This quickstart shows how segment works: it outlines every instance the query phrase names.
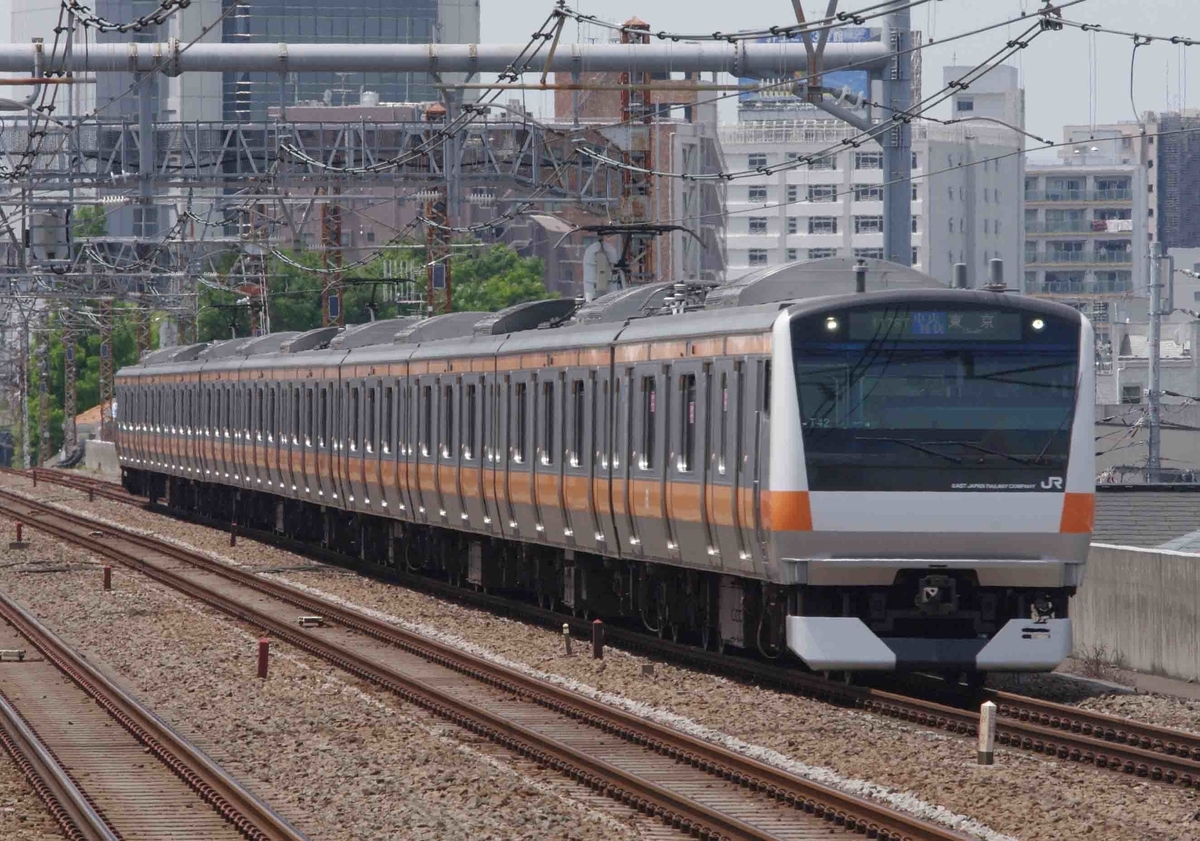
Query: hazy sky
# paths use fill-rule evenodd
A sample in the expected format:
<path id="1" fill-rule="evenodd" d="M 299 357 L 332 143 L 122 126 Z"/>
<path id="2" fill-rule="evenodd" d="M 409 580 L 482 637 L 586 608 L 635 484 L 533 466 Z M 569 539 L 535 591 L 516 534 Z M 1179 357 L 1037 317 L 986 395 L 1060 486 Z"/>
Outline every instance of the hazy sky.
<path id="1" fill-rule="evenodd" d="M 1022 70 L 1026 94 L 1028 129 L 1038 134 L 1058 140 L 1063 123 L 1088 123 L 1093 106 L 1089 90 L 1097 91 L 1094 104 L 1097 122 L 1133 119 L 1129 88 L 1132 38 L 1067 29 L 1043 34 L 1013 62 Z M 618 22 L 636 14 L 657 30 L 713 31 L 791 23 L 790 0 L 571 0 L 576 8 Z M 1134 80 L 1134 97 L 1138 111 L 1200 106 L 1200 46 L 1191 48 L 1158 42 L 1138 49 Z M 1200 3 L 1195 0 L 1087 0 L 1064 13 L 1071 19 L 1166 37 L 1177 35 L 1200 40 Z M 913 26 L 936 40 L 1041 7 L 1039 0 L 935 0 L 912 10 Z M 512 43 L 525 41 L 553 6 L 553 0 L 482 0 L 482 41 Z M 928 48 L 923 53 L 925 92 L 931 94 L 941 86 L 941 67 L 947 63 L 975 63 L 1021 30 L 1014 25 L 950 44 Z M 541 113 L 549 108 L 548 94 L 528 93 L 528 104 Z M 827 0 L 803 0 L 812 17 L 823 13 Z M 876 0 L 840 0 L 843 10 L 873 5 Z M 8 15 L 0 11 L 0 43 L 9 41 Z M 724 109 L 722 119 L 735 119 L 734 110 Z M 573 40 L 576 27 L 568 25 L 567 33 Z"/>

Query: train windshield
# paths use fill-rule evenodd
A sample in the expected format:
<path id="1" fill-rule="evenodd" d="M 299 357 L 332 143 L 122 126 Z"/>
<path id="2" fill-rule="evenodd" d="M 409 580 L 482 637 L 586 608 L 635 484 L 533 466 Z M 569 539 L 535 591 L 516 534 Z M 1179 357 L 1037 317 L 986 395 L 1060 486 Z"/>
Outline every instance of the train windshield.
<path id="1" fill-rule="evenodd" d="M 809 484 L 811 490 L 1059 491 L 1063 490 L 1078 379 L 1079 322 L 1037 312 L 957 304 L 908 302 L 883 308 L 849 308 L 798 319 L 793 325 L 793 350 Z"/>

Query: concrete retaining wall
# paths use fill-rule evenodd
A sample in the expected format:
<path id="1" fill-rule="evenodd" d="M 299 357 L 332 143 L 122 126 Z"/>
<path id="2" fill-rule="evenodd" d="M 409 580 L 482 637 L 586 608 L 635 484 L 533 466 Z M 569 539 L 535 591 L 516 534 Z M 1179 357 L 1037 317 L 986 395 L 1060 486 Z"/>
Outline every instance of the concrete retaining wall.
<path id="1" fill-rule="evenodd" d="M 1131 669 L 1182 679 L 1200 679 L 1200 555 L 1153 549 L 1144 549 L 1093 543 L 1089 556 L 1084 582 L 1071 604 L 1075 652 L 1079 654 L 1102 644 L 1110 653 L 1118 652 Z"/>
<path id="2" fill-rule="evenodd" d="M 97 471 L 109 478 L 119 478 L 121 474 L 117 451 L 114 443 L 94 440 L 86 440 L 85 445 L 84 465 L 87 469 Z"/>

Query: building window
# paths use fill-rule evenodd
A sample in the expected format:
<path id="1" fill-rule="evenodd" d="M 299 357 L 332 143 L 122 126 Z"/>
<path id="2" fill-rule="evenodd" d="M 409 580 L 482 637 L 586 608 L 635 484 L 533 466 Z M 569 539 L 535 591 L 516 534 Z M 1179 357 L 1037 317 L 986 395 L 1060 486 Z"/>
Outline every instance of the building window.
<path id="1" fill-rule="evenodd" d="M 918 188 L 916 184 L 912 184 L 912 193 L 911 197 L 914 202 L 919 200 Z"/>
<path id="2" fill-rule="evenodd" d="M 1121 392 L 1121 404 L 1140 404 L 1142 396 L 1142 387 L 1139 385 L 1123 385 Z"/>
<path id="3" fill-rule="evenodd" d="M 984 231 L 985 235 L 990 234 L 990 220 L 985 217 L 984 224 Z"/>
<path id="4" fill-rule="evenodd" d="M 798 218 L 793 216 L 794 217 L 788 217 L 787 222 L 787 230 L 789 234 L 797 234 L 799 231 L 799 222 Z"/>
<path id="5" fill-rule="evenodd" d="M 951 201 L 952 200 L 954 199 L 954 190 L 952 186 L 948 188 L 948 197 Z"/>
<path id="6" fill-rule="evenodd" d="M 974 104 L 973 99 L 965 98 L 960 97 L 956 104 L 956 110 L 959 112 L 973 112 L 974 108 Z"/>
<path id="7" fill-rule="evenodd" d="M 808 260 L 826 259 L 836 257 L 839 251 L 834 248 L 810 248 L 807 252 Z"/>
<path id="8" fill-rule="evenodd" d="M 766 249 L 750 249 L 748 252 L 748 262 L 750 266 L 764 266 L 768 264 L 768 253 Z"/>
<path id="9" fill-rule="evenodd" d="M 798 253 L 798 249 L 794 248 L 788 248 L 786 252 L 787 254 L 787 260 L 790 262 L 796 262 L 799 258 Z"/>
<path id="10" fill-rule="evenodd" d="M 767 186 L 750 186 L 748 189 L 748 200 L 752 203 L 765 203 L 768 199 Z"/>
<path id="11" fill-rule="evenodd" d="M 764 217 L 749 217 L 749 234 L 767 234 L 767 219 Z"/>
<path id="12" fill-rule="evenodd" d="M 837 217 L 809 217 L 808 222 L 808 234 L 837 234 L 838 230 Z"/>
<path id="13" fill-rule="evenodd" d="M 920 218 L 914 215 L 911 218 L 911 233 L 919 233 L 919 228 L 918 219 Z"/>
<path id="14" fill-rule="evenodd" d="M 855 248 L 852 253 L 856 259 L 860 258 L 867 259 L 883 259 L 883 248 Z"/>
<path id="15" fill-rule="evenodd" d="M 911 260 L 910 265 L 915 266 L 920 265 L 918 249 L 917 247 L 913 247 L 911 253 Z"/>
<path id="16" fill-rule="evenodd" d="M 764 153 L 749 153 L 747 159 L 747 164 L 749 169 L 755 169 L 767 166 L 767 155 Z"/>
<path id="17" fill-rule="evenodd" d="M 853 187 L 854 201 L 883 201 L 883 189 L 882 185 L 861 184 L 855 184 Z"/>
<path id="18" fill-rule="evenodd" d="M 787 203 L 797 203 L 799 200 L 799 190 L 797 185 L 788 185 L 786 191 Z"/>
<path id="19" fill-rule="evenodd" d="M 808 201 L 813 202 L 832 202 L 837 200 L 838 194 L 837 185 L 810 185 L 808 188 Z"/>
<path id="20" fill-rule="evenodd" d="M 794 151 L 789 151 L 785 153 L 785 157 L 787 162 L 795 162 L 799 160 L 799 153 Z"/>
<path id="21" fill-rule="evenodd" d="M 811 170 L 837 170 L 837 156 L 833 154 L 827 154 L 810 161 L 807 166 Z"/>
<path id="22" fill-rule="evenodd" d="M 869 170 L 882 169 L 883 165 L 883 155 L 882 151 L 859 151 L 854 153 L 854 169 L 859 170 Z"/>
<path id="23" fill-rule="evenodd" d="M 948 225 L 949 233 L 954 233 L 955 228 L 954 227 L 954 221 L 951 217 L 948 221 Z"/>
<path id="24" fill-rule="evenodd" d="M 911 156 L 911 169 L 915 170 L 919 169 L 919 162 L 918 153 L 914 151 Z"/>
<path id="25" fill-rule="evenodd" d="M 854 232 L 857 234 L 871 234 L 883 232 L 883 216 L 854 216 Z"/>

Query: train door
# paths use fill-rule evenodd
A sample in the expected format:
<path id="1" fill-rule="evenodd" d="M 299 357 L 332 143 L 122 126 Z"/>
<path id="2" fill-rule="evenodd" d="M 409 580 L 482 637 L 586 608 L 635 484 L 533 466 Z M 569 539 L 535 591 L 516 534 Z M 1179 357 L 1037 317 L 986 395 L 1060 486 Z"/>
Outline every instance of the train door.
<path id="1" fill-rule="evenodd" d="M 439 460 L 438 465 L 439 515 L 444 525 L 460 526 L 465 512 L 462 503 L 460 467 L 461 431 L 461 378 L 448 373 L 439 378 L 440 401 L 439 410 Z"/>
<path id="2" fill-rule="evenodd" d="M 416 378 L 416 412 L 415 425 L 417 436 L 415 459 L 416 470 L 415 474 L 414 501 L 416 505 L 415 516 L 419 522 L 438 522 L 438 505 L 436 483 L 437 455 L 436 432 L 437 417 L 436 406 L 438 398 L 436 377 L 424 375 Z"/>
<path id="3" fill-rule="evenodd" d="M 606 364 L 594 371 L 590 385 L 592 396 L 587 407 L 589 413 L 591 465 L 590 471 L 592 491 L 591 510 L 595 520 L 594 549 L 597 553 L 620 557 L 622 549 L 615 523 L 613 501 L 617 449 L 616 445 L 615 382 L 611 365 Z"/>
<path id="4" fill-rule="evenodd" d="M 462 525 L 475 530 L 487 530 L 484 507 L 482 453 L 481 445 L 484 425 L 483 410 L 484 376 L 479 373 L 473 372 L 464 376 L 461 381 L 461 436 L 459 464 L 460 498 L 463 514 Z"/>
<path id="5" fill-rule="evenodd" d="M 745 360 L 740 366 L 737 420 L 739 456 L 737 462 L 737 515 L 740 538 L 739 571 L 752 574 L 763 561 L 759 536 L 761 529 L 759 500 L 760 484 L 760 471 L 759 456 L 762 425 L 762 360 Z"/>
<path id="6" fill-rule="evenodd" d="M 594 486 L 595 468 L 597 461 L 594 443 L 594 430 L 595 372 L 584 368 L 574 368 L 565 372 L 564 393 L 562 492 L 566 544 L 595 550 L 599 527 L 595 511 L 597 501 Z"/>
<path id="7" fill-rule="evenodd" d="M 532 384 L 535 389 L 534 399 L 533 428 L 535 439 L 533 465 L 533 485 L 534 533 L 537 539 L 558 543 L 563 543 L 566 525 L 562 492 L 563 450 L 562 433 L 564 373 L 553 369 L 542 369 L 534 375 Z"/>
<path id="8" fill-rule="evenodd" d="M 707 519 L 710 525 L 722 568 L 731 571 L 749 571 L 741 559 L 745 551 L 738 513 L 738 484 L 740 453 L 739 409 L 741 396 L 740 382 L 743 362 L 722 358 L 713 365 L 713 381 L 710 396 L 712 428 L 706 495 Z"/>
<path id="9" fill-rule="evenodd" d="M 381 380 L 380 401 L 380 497 L 385 513 L 398 517 L 401 511 L 399 492 L 399 465 L 400 459 L 398 441 L 398 403 L 399 393 L 398 382 L 395 378 L 389 377 Z"/>
<path id="10" fill-rule="evenodd" d="M 671 428 L 670 439 L 672 443 L 667 469 L 667 506 L 671 539 L 680 555 L 700 564 L 712 565 L 710 549 L 713 545 L 704 501 L 707 475 L 707 399 L 709 387 L 710 365 L 698 359 L 678 360 L 672 364 L 671 390 L 673 394 L 668 421 Z"/>
<path id="11" fill-rule="evenodd" d="M 510 375 L 510 398 L 508 440 L 509 453 L 506 491 L 510 513 L 510 526 L 515 533 L 527 540 L 532 540 L 537 534 L 538 521 L 533 491 L 535 454 L 534 449 L 534 420 L 537 411 L 536 382 L 532 374 L 518 369 Z"/>
<path id="12" fill-rule="evenodd" d="M 669 557 L 670 539 L 666 515 L 665 483 L 669 428 L 665 422 L 670 410 L 671 397 L 663 367 L 655 363 L 644 363 L 634 367 L 634 388 L 630 396 L 633 437 L 630 504 L 639 542 L 634 546 L 645 554 L 656 557 Z"/>
<path id="13" fill-rule="evenodd" d="M 406 519 L 414 519 L 416 515 L 416 507 L 414 493 L 416 468 L 415 459 L 417 434 L 415 429 L 416 417 L 416 388 L 411 378 L 406 376 L 398 382 L 397 401 L 398 424 L 397 428 L 398 482 L 398 513 Z"/>
<path id="14" fill-rule="evenodd" d="M 333 475 L 334 465 L 334 449 L 332 420 L 333 384 L 327 380 L 322 379 L 314 383 L 315 403 L 316 439 L 312 467 L 314 483 L 313 488 L 317 502 L 323 505 L 333 505 L 336 500 L 336 486 Z"/>
<path id="15" fill-rule="evenodd" d="M 301 431 L 299 453 L 300 476 L 297 483 L 301 498 L 311 502 L 316 500 L 318 487 L 316 467 L 317 460 L 318 428 L 317 412 L 319 404 L 317 385 L 311 380 L 306 379 L 302 383 Z"/>
<path id="16" fill-rule="evenodd" d="M 382 478 L 383 441 L 380 433 L 381 423 L 381 410 L 382 382 L 378 377 L 373 377 L 366 382 L 364 414 L 365 432 L 364 451 L 366 488 L 365 493 L 369 509 L 375 511 L 382 510 L 384 500 Z"/>
<path id="17" fill-rule="evenodd" d="M 365 381 L 354 380 L 341 384 L 341 400 L 345 408 L 343 423 L 341 427 L 339 475 L 342 479 L 345 493 L 344 507 L 361 508 L 367 495 L 365 481 L 365 462 L 367 458 L 364 436 Z"/>
<path id="18" fill-rule="evenodd" d="M 499 535 L 504 533 L 507 527 L 507 514 L 501 511 L 503 478 L 506 470 L 506 459 L 501 458 L 503 453 L 501 418 L 505 402 L 502 398 L 502 383 L 504 376 L 493 370 L 482 378 L 480 387 L 481 409 L 481 442 L 482 450 L 481 475 L 484 523 L 490 533 Z"/>
<path id="19" fill-rule="evenodd" d="M 635 478 L 634 469 L 637 459 L 633 416 L 636 397 L 634 371 L 632 367 L 618 368 L 612 384 L 614 450 L 611 461 L 612 489 L 614 523 L 618 538 L 617 543 L 622 554 L 637 556 L 642 554 L 641 541 L 637 521 L 634 516 L 633 499 Z"/>

